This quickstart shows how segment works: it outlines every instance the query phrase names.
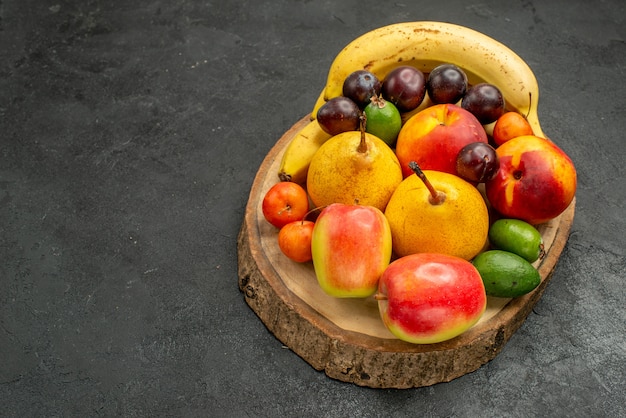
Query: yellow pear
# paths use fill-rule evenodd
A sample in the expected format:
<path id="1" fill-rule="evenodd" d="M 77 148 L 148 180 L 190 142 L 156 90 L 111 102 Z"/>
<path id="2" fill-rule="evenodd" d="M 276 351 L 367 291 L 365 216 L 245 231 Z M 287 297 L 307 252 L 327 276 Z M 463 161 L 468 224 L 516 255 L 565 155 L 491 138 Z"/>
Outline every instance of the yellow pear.
<path id="1" fill-rule="evenodd" d="M 360 131 L 352 131 L 344 132 L 334 136 L 327 141 L 317 150 L 310 164 L 307 179 L 307 190 L 314 205 L 320 207 L 335 203 L 369 205 L 384 211 L 387 204 L 396 187 L 402 182 L 402 171 L 397 158 L 391 148 L 382 140 L 375 136 L 365 132 L 362 126 Z"/>
<path id="2" fill-rule="evenodd" d="M 422 171 L 415 162 L 410 162 L 411 167 L 417 174 L 406 177 L 396 189 L 389 201 L 385 211 L 392 233 L 393 250 L 398 257 L 418 253 L 439 253 L 451 255 L 470 260 L 486 246 L 489 224 L 489 213 L 484 199 L 476 187 L 455 175 L 439 171 L 427 170 Z"/>

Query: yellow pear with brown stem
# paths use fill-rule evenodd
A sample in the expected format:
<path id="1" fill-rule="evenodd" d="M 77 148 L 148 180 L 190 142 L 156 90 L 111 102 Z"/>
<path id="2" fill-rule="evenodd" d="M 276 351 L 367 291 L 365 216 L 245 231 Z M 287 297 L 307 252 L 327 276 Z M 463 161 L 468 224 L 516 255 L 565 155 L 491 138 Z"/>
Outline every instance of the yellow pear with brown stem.
<path id="1" fill-rule="evenodd" d="M 387 204 L 396 187 L 403 181 L 402 172 L 399 162 L 392 149 L 381 139 L 371 134 L 365 132 L 365 117 L 361 116 L 361 130 L 343 132 L 332 137 L 321 146 L 311 160 L 307 177 L 307 190 L 314 206 L 321 207 L 335 203 L 369 205 L 384 211 Z"/>
<path id="2" fill-rule="evenodd" d="M 408 164 L 415 174 L 409 176 L 397 187 L 386 208 L 385 213 L 391 228 L 394 253 L 399 257 L 417 253 L 438 253 L 450 255 L 470 260 L 486 247 L 489 224 L 489 212 L 484 199 L 476 187 L 457 176 L 449 173 L 431 170 L 421 170 L 416 162 L 412 161 Z"/>

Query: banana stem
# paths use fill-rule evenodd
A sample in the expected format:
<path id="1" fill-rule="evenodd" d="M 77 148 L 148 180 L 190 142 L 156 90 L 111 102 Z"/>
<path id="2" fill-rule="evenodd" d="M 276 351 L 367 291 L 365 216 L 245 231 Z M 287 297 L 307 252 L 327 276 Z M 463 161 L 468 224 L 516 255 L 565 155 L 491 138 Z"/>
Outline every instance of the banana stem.
<path id="1" fill-rule="evenodd" d="M 526 113 L 526 115 L 524 115 L 524 118 L 527 119 L 530 113 L 530 111 L 532 107 L 532 92 L 529 92 L 529 104 L 528 109 Z"/>
<path id="2" fill-rule="evenodd" d="M 445 193 L 436 190 L 432 185 L 417 163 L 414 161 L 410 161 L 408 164 L 409 168 L 421 179 L 431 194 L 429 198 L 430 203 L 434 205 L 439 205 L 445 202 L 446 197 Z"/>

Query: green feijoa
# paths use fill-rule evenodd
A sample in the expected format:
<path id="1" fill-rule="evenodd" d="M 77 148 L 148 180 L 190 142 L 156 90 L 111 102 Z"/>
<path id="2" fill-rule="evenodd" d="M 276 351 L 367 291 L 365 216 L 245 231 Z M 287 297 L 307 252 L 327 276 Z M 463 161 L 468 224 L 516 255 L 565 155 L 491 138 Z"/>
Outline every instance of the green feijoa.
<path id="1" fill-rule="evenodd" d="M 487 295 L 499 297 L 513 298 L 524 295 L 537 287 L 541 283 L 541 278 L 537 269 L 525 259 L 511 252 L 500 250 L 489 250 L 481 253 L 472 260 L 472 263 L 479 272 L 483 281 Z"/>
<path id="2" fill-rule="evenodd" d="M 365 131 L 381 139 L 391 147 L 395 145 L 399 132 L 402 126 L 402 121 L 400 112 L 394 104 L 386 100 L 380 96 L 373 96 L 370 103 L 365 107 L 364 111 L 366 118 Z"/>
<path id="3" fill-rule="evenodd" d="M 532 225 L 524 221 L 517 219 L 498 219 L 491 225 L 488 235 L 492 248 L 508 251 L 517 254 L 532 263 L 542 256 L 544 251 L 542 237 L 538 230 Z"/>

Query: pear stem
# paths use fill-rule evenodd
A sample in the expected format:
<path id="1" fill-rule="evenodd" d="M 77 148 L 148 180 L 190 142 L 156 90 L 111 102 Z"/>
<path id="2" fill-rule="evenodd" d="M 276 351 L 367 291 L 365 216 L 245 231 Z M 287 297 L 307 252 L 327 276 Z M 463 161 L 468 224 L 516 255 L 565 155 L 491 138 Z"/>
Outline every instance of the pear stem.
<path id="1" fill-rule="evenodd" d="M 428 200 L 434 205 L 439 205 L 444 202 L 446 197 L 445 193 L 437 191 L 430 182 L 419 166 L 415 161 L 410 161 L 408 164 L 409 168 L 421 179 L 429 191 L 431 195 Z"/>
<path id="2" fill-rule="evenodd" d="M 360 142 L 357 149 L 357 152 L 361 153 L 365 153 L 369 150 L 367 145 L 365 132 L 366 126 L 366 120 L 367 118 L 364 112 L 361 112 L 360 117 L 359 115 L 360 122 L 359 126 L 361 135 Z"/>

